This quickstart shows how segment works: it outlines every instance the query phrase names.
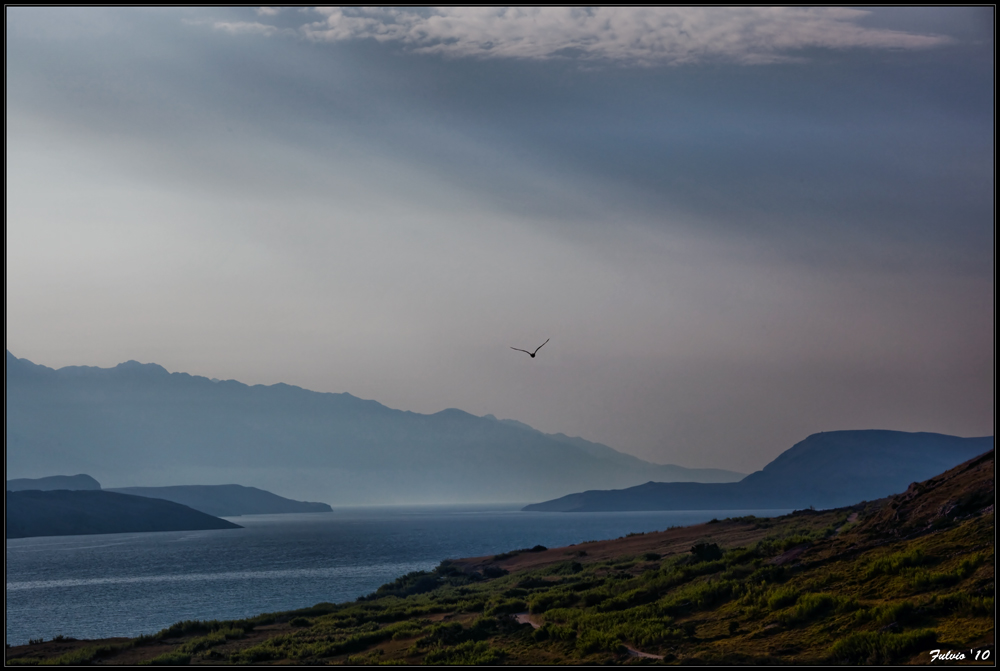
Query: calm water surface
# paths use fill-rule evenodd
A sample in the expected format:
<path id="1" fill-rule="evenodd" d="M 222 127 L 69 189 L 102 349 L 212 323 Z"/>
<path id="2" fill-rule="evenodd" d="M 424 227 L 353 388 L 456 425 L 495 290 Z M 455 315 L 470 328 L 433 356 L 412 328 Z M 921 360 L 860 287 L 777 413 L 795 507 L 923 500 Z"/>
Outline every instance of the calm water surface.
<path id="1" fill-rule="evenodd" d="M 368 507 L 343 509 L 330 513 L 230 517 L 244 529 L 51 537 L 6 540 L 6 642 L 16 646 L 33 638 L 51 638 L 59 634 L 85 639 L 152 633 L 184 619 L 233 619 L 333 602 L 351 601 L 410 571 L 432 569 L 443 559 L 486 555 L 540 544 L 554 547 L 703 522 L 710 519 L 749 514 L 772 516 L 790 511 L 672 511 L 613 513 L 530 513 L 513 506 Z"/>

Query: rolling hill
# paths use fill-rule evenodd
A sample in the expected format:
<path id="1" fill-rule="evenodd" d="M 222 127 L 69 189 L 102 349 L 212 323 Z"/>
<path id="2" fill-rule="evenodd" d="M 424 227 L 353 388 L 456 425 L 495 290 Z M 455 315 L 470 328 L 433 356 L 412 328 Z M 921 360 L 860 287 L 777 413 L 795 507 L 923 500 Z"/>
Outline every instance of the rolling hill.
<path id="1" fill-rule="evenodd" d="M 964 438 L 939 434 L 872 430 L 827 432 L 812 435 L 783 453 L 763 469 L 735 483 L 716 484 L 651 482 L 622 490 L 587 491 L 524 507 L 528 511 L 580 512 L 642 510 L 699 510 L 833 508 L 865 500 L 874 500 L 905 489 L 910 483 L 923 480 L 994 448 L 994 437 Z"/>

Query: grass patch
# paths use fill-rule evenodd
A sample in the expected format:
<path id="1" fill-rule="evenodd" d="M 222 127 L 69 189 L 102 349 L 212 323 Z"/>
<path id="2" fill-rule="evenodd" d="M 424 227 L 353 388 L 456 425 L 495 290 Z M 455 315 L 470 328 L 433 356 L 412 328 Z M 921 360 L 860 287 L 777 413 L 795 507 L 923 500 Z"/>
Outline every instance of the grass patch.
<path id="1" fill-rule="evenodd" d="M 976 517 L 908 539 L 874 537 L 870 531 L 841 530 L 853 508 L 793 515 L 773 519 L 745 518 L 713 524 L 707 541 L 703 527 L 680 542 L 649 540 L 648 550 L 589 562 L 575 547 L 559 562 L 505 576 L 499 566 L 494 580 L 459 562 L 443 562 L 433 571 L 411 572 L 356 601 L 266 615 L 239 621 L 182 622 L 125 645 L 171 639 L 175 653 L 196 662 L 323 664 L 589 664 L 614 660 L 642 664 L 652 661 L 625 657 L 624 646 L 663 656 L 665 662 L 731 664 L 894 664 L 910 661 L 915 651 L 928 650 L 940 638 L 953 647 L 980 645 L 994 628 L 993 515 Z M 7 664 L 87 664 L 115 654 L 117 646 L 90 647 L 41 661 L 33 645 Z M 774 558 L 803 545 L 809 549 L 794 561 L 777 564 Z M 537 629 L 516 622 L 514 614 L 528 611 L 543 624 Z M 245 634 L 272 622 L 275 630 L 248 640 Z M 534 548 L 512 552 L 542 552 Z"/>
<path id="2" fill-rule="evenodd" d="M 860 632 L 852 634 L 837 642 L 829 649 L 830 662 L 842 664 L 892 664 L 900 661 L 915 652 L 928 649 L 936 643 L 937 633 L 929 628 L 915 631 L 896 634 L 884 632 Z"/>
<path id="3" fill-rule="evenodd" d="M 190 664 L 191 658 L 190 654 L 178 651 L 172 651 L 160 655 L 152 659 L 141 663 L 148 665 L 162 665 L 169 666 L 186 665 Z"/>

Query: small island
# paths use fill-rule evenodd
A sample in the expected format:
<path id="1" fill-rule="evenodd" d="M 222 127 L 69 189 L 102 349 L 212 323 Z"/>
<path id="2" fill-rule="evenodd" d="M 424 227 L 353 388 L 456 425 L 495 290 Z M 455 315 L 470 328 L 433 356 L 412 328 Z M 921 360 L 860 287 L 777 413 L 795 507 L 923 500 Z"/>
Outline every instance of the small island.
<path id="1" fill-rule="evenodd" d="M 77 535 L 217 529 L 239 529 L 239 525 L 174 502 L 98 490 L 25 490 L 6 492 L 6 539 L 42 536 Z"/>

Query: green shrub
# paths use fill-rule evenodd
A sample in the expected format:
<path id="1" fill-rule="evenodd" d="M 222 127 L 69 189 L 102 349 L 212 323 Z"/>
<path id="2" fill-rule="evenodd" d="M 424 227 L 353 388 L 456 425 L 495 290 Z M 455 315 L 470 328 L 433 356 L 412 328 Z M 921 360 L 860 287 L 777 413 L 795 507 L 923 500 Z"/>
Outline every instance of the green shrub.
<path id="1" fill-rule="evenodd" d="M 437 588 L 440 584 L 436 574 L 425 571 L 414 571 L 403 576 L 390 583 L 382 585 L 373 593 L 364 597 L 360 597 L 359 601 L 373 600 L 377 598 L 391 595 L 402 597 L 429 592 Z"/>
<path id="2" fill-rule="evenodd" d="M 619 652 L 624 648 L 617 637 L 611 634 L 591 629 L 580 633 L 577 638 L 577 650 L 583 654 L 590 654 L 598 651 Z"/>
<path id="3" fill-rule="evenodd" d="M 608 599 L 610 595 L 602 591 L 593 591 L 595 592 L 590 592 L 583 595 L 583 605 L 586 607 L 596 606 Z"/>
<path id="4" fill-rule="evenodd" d="M 484 567 L 482 573 L 485 578 L 494 579 L 508 575 L 509 572 L 505 569 L 498 566 L 491 565 Z"/>
<path id="5" fill-rule="evenodd" d="M 550 623 L 546 623 L 533 632 L 533 636 L 536 641 L 550 639 L 560 641 L 567 641 L 574 640 L 577 635 L 576 630 L 569 626 Z"/>
<path id="6" fill-rule="evenodd" d="M 957 568 L 951 571 L 935 572 L 924 569 L 917 569 L 911 570 L 905 574 L 905 580 L 914 590 L 921 591 L 955 585 L 973 574 L 977 568 L 985 562 L 990 555 L 983 553 L 979 553 L 963 558 Z"/>
<path id="7" fill-rule="evenodd" d="M 798 600 L 800 595 L 799 591 L 791 587 L 784 587 L 772 590 L 767 600 L 768 607 L 773 611 L 792 605 Z"/>
<path id="8" fill-rule="evenodd" d="M 865 578 L 868 579 L 882 575 L 897 575 L 903 568 L 919 566 L 927 562 L 927 558 L 919 547 L 910 551 L 904 552 L 899 552 L 881 557 L 873 561 L 868 567 L 865 574 Z"/>
<path id="9" fill-rule="evenodd" d="M 858 605 L 856 600 L 824 593 L 815 594 L 808 593 L 800 596 L 794 607 L 780 619 L 787 624 L 798 624 L 821 618 L 834 611 L 845 612 L 856 609 Z"/>
<path id="10" fill-rule="evenodd" d="M 496 602 L 488 603 L 482 613 L 487 616 L 494 616 L 508 614 L 512 614 L 525 611 L 529 608 L 528 604 L 523 600 L 519 599 L 506 599 Z"/>
<path id="11" fill-rule="evenodd" d="M 440 648 L 429 652 L 423 660 L 428 664 L 481 665 L 489 665 L 501 663 L 506 655 L 506 651 L 501 648 L 492 648 L 486 641 L 469 641 L 458 645 Z"/>
<path id="12" fill-rule="evenodd" d="M 528 602 L 529 612 L 534 614 L 541 613 L 552 608 L 565 608 L 573 606 L 579 599 L 579 595 L 574 593 L 562 590 L 551 590 L 535 596 Z"/>
<path id="13" fill-rule="evenodd" d="M 79 665 L 88 664 L 96 659 L 113 655 L 134 645 L 131 641 L 118 644 L 108 644 L 96 646 L 89 646 L 68 652 L 58 657 L 39 662 L 46 665 Z"/>
<path id="14" fill-rule="evenodd" d="M 935 595 L 922 606 L 923 610 L 935 614 L 959 613 L 969 615 L 992 615 L 995 611 L 995 598 L 991 596 L 972 596 L 964 592 L 961 591 L 942 596 Z"/>
<path id="15" fill-rule="evenodd" d="M 453 645 L 463 641 L 466 637 L 466 633 L 461 624 L 456 622 L 442 623 L 433 625 L 425 636 L 417 641 L 417 645 L 421 647 L 428 647 L 434 645 Z"/>
<path id="16" fill-rule="evenodd" d="M 723 552 L 716 543 L 700 543 L 693 546 L 690 551 L 697 562 L 714 561 L 722 558 Z"/>
<path id="17" fill-rule="evenodd" d="M 242 638 L 245 634 L 244 630 L 240 628 L 233 627 L 213 632 L 203 637 L 200 637 L 187 642 L 178 649 L 183 653 L 196 653 L 224 643 L 228 640 Z"/>
<path id="18" fill-rule="evenodd" d="M 580 562 L 574 561 L 572 562 L 564 563 L 557 566 L 550 570 L 550 573 L 556 575 L 574 575 L 581 572 L 584 568 Z"/>

